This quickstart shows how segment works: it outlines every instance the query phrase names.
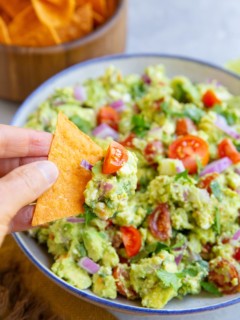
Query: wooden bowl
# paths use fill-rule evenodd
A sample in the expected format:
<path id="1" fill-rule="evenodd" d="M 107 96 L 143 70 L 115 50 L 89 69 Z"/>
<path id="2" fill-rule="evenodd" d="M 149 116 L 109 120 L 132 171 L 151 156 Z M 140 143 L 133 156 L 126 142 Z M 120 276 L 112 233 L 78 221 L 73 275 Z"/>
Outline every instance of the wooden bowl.
<path id="1" fill-rule="evenodd" d="M 44 47 L 38 48 L 0 45 L 0 98 L 16 101 L 22 101 L 38 86 L 49 77 L 66 68 L 72 65 L 85 60 L 105 55 L 120 53 L 125 50 L 126 38 L 126 28 L 127 0 L 119 0 L 118 6 L 113 16 L 103 25 L 88 35 L 80 39 L 70 42 L 54 46 Z"/>

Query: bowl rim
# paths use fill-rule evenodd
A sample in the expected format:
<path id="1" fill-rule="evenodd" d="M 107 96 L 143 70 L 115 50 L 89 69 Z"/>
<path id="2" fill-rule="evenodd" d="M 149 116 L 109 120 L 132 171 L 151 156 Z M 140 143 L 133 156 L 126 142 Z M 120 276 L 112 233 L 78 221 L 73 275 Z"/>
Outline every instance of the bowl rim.
<path id="1" fill-rule="evenodd" d="M 240 302 L 240 296 L 224 302 L 204 307 L 199 307 L 192 309 L 185 310 L 183 309 L 176 310 L 166 309 L 153 309 L 135 306 L 127 305 L 107 299 L 96 296 L 89 295 L 89 293 L 84 290 L 77 289 L 51 272 L 51 270 L 44 266 L 33 256 L 29 250 L 23 243 L 19 233 L 15 233 L 13 236 L 16 242 L 32 263 L 36 266 L 48 277 L 62 287 L 87 301 L 96 303 L 98 306 L 115 310 L 122 312 L 135 312 L 141 315 L 183 315 L 211 311 L 236 304 Z M 117 59 L 119 60 L 141 58 L 166 58 L 191 62 L 195 63 L 201 66 L 206 66 L 220 71 L 240 81 L 240 76 L 215 64 L 198 59 L 180 55 L 160 53 L 135 53 L 129 54 L 112 55 L 93 59 L 82 62 L 69 67 L 53 76 L 47 80 L 31 93 L 20 106 L 18 110 L 13 117 L 10 124 L 13 125 L 21 113 L 23 113 L 28 104 L 34 96 L 47 87 L 58 78 L 63 77 L 68 73 L 70 73 L 74 70 L 78 70 L 90 64 L 105 62 Z"/>
<path id="2" fill-rule="evenodd" d="M 65 42 L 58 44 L 49 46 L 37 47 L 13 45 L 8 45 L 0 44 L 0 51 L 5 50 L 9 52 L 13 52 L 17 54 L 22 54 L 26 53 L 35 54 L 45 54 L 49 53 L 50 54 L 60 52 L 58 51 L 73 49 L 77 47 L 85 45 L 93 41 L 97 38 L 100 37 L 110 29 L 118 18 L 122 11 L 122 10 L 127 3 L 127 0 L 118 0 L 119 2 L 115 11 L 113 15 L 107 19 L 104 23 L 94 30 L 88 34 L 80 38 L 71 41 Z"/>

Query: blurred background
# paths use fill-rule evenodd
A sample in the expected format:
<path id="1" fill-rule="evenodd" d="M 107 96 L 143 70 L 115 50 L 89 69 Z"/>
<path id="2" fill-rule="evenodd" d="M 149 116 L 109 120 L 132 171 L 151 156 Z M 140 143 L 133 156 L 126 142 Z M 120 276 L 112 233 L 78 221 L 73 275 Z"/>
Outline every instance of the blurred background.
<path id="1" fill-rule="evenodd" d="M 127 53 L 138 52 L 152 52 L 176 54 L 197 58 L 218 64 L 223 65 L 229 60 L 240 57 L 240 0 L 200 0 L 196 1 L 188 0 L 129 0 L 128 38 L 127 49 Z"/>

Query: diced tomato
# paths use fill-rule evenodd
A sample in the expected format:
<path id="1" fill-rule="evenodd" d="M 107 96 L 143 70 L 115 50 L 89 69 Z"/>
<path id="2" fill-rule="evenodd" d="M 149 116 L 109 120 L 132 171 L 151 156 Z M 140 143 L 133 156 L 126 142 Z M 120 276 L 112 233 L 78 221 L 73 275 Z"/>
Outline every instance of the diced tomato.
<path id="1" fill-rule="evenodd" d="M 198 168 L 197 163 L 198 159 L 205 167 L 209 160 L 209 148 L 207 143 L 202 139 L 198 137 L 190 135 L 180 137 L 173 142 L 169 147 L 168 153 L 170 158 L 174 159 L 178 159 L 182 161 L 184 166 L 190 174 L 196 173 Z"/>
<path id="2" fill-rule="evenodd" d="M 225 138 L 225 139 L 222 140 L 218 146 L 218 153 L 220 158 L 226 157 L 230 158 L 233 163 L 237 163 L 240 162 L 240 153 L 239 153 L 234 145 L 230 139 Z"/>
<path id="3" fill-rule="evenodd" d="M 204 189 L 206 189 L 210 194 L 212 193 L 211 186 L 211 182 L 216 179 L 219 175 L 219 174 L 215 172 L 213 173 L 208 174 L 201 178 L 198 184 L 198 187 Z"/>
<path id="4" fill-rule="evenodd" d="M 100 124 L 105 123 L 109 125 L 111 127 L 116 130 L 118 130 L 118 125 L 120 118 L 118 113 L 116 110 L 109 106 L 103 106 L 99 111 L 97 117 L 97 123 Z"/>
<path id="5" fill-rule="evenodd" d="M 124 140 L 120 142 L 119 143 L 125 147 L 131 148 L 134 147 L 133 143 L 133 139 L 137 136 L 133 133 L 130 133 L 128 137 Z"/>
<path id="6" fill-rule="evenodd" d="M 153 236 L 161 241 L 165 241 L 169 239 L 171 237 L 172 231 L 170 216 L 170 214 L 168 206 L 166 203 L 162 203 L 157 206 L 157 207 L 151 214 L 148 219 L 149 228 Z"/>
<path id="7" fill-rule="evenodd" d="M 137 298 L 137 294 L 136 293 L 130 284 L 129 279 L 129 273 L 127 269 L 123 265 L 119 265 L 113 269 L 113 277 L 114 277 L 116 281 L 117 291 L 122 295 L 128 298 L 129 299 L 133 299 Z"/>
<path id="8" fill-rule="evenodd" d="M 164 150 L 162 142 L 158 140 L 155 140 L 148 143 L 144 150 L 144 154 L 147 161 L 151 164 L 155 163 L 155 159 L 157 155 L 159 155 L 163 154 Z"/>
<path id="9" fill-rule="evenodd" d="M 210 89 L 209 89 L 203 94 L 202 98 L 202 102 L 203 102 L 205 107 L 207 108 L 211 108 L 215 105 L 219 103 L 221 103 L 221 101 L 216 95 L 214 91 Z"/>
<path id="10" fill-rule="evenodd" d="M 180 136 L 181 135 L 187 135 L 191 133 L 191 132 L 196 130 L 196 127 L 192 120 L 188 118 L 180 118 L 182 119 L 178 119 L 176 123 L 176 134 Z"/>
<path id="11" fill-rule="evenodd" d="M 110 144 L 110 145 L 107 151 L 104 161 L 102 171 L 102 173 L 107 174 L 111 174 L 117 172 L 124 164 L 128 159 L 128 154 L 126 149 L 120 144 L 114 141 Z"/>
<path id="12" fill-rule="evenodd" d="M 240 264 L 240 247 L 238 248 L 236 248 L 233 256 L 235 260 L 237 260 Z"/>
<path id="13" fill-rule="evenodd" d="M 227 294 L 231 294 L 235 293 L 240 292 L 240 275 L 234 264 L 226 259 L 223 258 L 216 263 L 218 264 L 212 263 L 210 262 L 209 266 L 210 268 L 209 275 L 208 277 L 209 281 L 214 283 L 223 293 Z M 234 284 L 233 283 L 233 279 L 234 281 L 235 279 Z"/>
<path id="14" fill-rule="evenodd" d="M 141 235 L 140 231 L 132 226 L 124 226 L 119 228 L 122 235 L 123 242 L 127 255 L 129 258 L 135 256 L 140 250 L 142 243 Z"/>

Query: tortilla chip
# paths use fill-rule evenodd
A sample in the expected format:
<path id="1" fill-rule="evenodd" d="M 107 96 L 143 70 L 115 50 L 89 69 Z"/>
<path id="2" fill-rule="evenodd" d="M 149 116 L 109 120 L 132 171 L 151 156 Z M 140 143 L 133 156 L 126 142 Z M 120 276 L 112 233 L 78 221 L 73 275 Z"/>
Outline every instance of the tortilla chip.
<path id="1" fill-rule="evenodd" d="M 4 10 L 0 9 L 0 16 L 4 21 L 7 26 L 11 21 L 12 19 Z"/>
<path id="2" fill-rule="evenodd" d="M 89 0 L 89 2 L 90 2 L 92 6 L 94 11 L 95 11 L 102 16 L 105 17 L 107 16 L 107 5 L 106 0 Z"/>
<path id="3" fill-rule="evenodd" d="M 58 167 L 60 173 L 57 181 L 52 188 L 47 191 L 38 199 L 32 222 L 33 227 L 39 225 L 62 218 L 83 213 L 84 196 L 83 193 L 89 180 L 90 180 L 92 176 L 91 172 L 81 167 L 80 164 L 82 160 L 86 160 L 92 164 L 94 164 L 102 158 L 102 149 L 97 145 L 86 135 L 77 128 L 66 116 L 59 112 L 56 131 L 54 136 L 49 155 L 49 160 L 55 163 Z"/>
<path id="4" fill-rule="evenodd" d="M 12 41 L 12 44 L 16 45 L 25 46 L 49 46 L 54 45 L 59 43 L 60 41 L 57 34 L 53 28 L 50 28 L 42 24 L 39 20 L 32 6 L 29 6 L 17 15 L 9 25 L 9 34 Z"/>
<path id="5" fill-rule="evenodd" d="M 0 8 L 8 14 L 9 16 L 13 18 L 22 11 L 28 6 L 32 3 L 31 2 L 30 0 L 0 0 Z"/>
<path id="6" fill-rule="evenodd" d="M 91 5 L 87 3 L 83 6 L 77 8 L 69 24 L 64 27 L 58 28 L 56 30 L 61 42 L 65 42 L 74 40 L 81 37 L 89 33 L 93 30 L 93 14 Z"/>
<path id="7" fill-rule="evenodd" d="M 3 44 L 10 44 L 11 42 L 9 35 L 7 26 L 6 25 L 4 20 L 0 17 L 0 43 Z"/>
<path id="8" fill-rule="evenodd" d="M 71 19 L 72 16 L 74 12 L 75 6 L 75 0 L 57 0 L 59 1 L 53 0 L 32 0 L 32 4 L 39 19 L 42 23 L 50 27 L 58 27 L 66 25 Z"/>

